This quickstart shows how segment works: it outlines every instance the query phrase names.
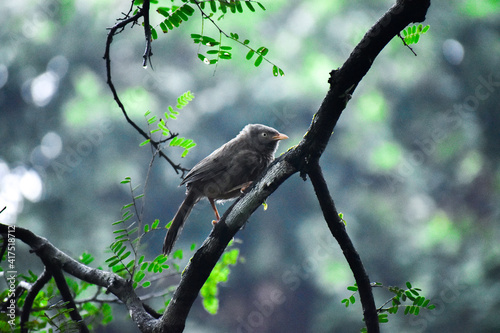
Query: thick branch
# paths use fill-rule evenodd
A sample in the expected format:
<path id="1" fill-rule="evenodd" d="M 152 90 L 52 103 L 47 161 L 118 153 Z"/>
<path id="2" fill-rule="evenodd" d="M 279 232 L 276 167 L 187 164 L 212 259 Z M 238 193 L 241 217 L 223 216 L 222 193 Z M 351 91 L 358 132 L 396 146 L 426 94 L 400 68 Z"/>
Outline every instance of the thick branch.
<path id="1" fill-rule="evenodd" d="M 379 327 L 378 316 L 371 288 L 371 284 L 360 257 L 346 231 L 344 223 L 339 216 L 325 180 L 320 166 L 317 160 L 309 164 L 307 172 L 310 178 L 326 222 L 332 234 L 339 244 L 349 265 L 357 283 L 362 304 L 365 321 L 369 333 L 379 333 Z"/>

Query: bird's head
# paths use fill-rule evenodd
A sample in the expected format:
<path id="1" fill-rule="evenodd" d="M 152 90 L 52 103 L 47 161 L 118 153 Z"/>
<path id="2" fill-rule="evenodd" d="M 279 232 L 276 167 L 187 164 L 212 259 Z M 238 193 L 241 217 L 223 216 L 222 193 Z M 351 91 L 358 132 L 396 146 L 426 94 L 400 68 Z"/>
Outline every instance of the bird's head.
<path id="1" fill-rule="evenodd" d="M 281 133 L 275 129 L 271 127 L 260 124 L 248 124 L 240 133 L 240 135 L 245 137 L 245 138 L 249 144 L 256 149 L 265 153 L 274 153 L 278 146 L 280 140 L 288 139 L 287 135 Z"/>

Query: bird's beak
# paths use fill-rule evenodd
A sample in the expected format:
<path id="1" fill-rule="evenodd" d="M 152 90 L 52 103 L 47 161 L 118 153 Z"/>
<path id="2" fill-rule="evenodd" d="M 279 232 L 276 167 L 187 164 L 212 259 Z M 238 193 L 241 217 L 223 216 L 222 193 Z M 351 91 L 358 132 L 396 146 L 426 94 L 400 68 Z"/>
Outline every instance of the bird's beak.
<path id="1" fill-rule="evenodd" d="M 284 134 L 279 133 L 279 134 L 276 135 L 271 138 L 274 140 L 278 140 L 276 141 L 281 140 L 288 139 L 288 136 Z"/>

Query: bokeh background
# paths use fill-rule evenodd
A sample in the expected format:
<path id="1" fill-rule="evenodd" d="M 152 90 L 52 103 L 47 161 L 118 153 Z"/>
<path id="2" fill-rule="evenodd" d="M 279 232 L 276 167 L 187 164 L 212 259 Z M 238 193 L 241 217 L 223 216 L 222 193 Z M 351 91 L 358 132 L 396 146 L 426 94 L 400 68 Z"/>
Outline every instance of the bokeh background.
<path id="1" fill-rule="evenodd" d="M 338 209 L 344 214 L 349 232 L 372 280 L 402 287 L 409 280 L 437 305 L 434 311 L 424 311 L 417 317 L 398 314 L 382 325 L 382 332 L 499 332 L 500 282 L 500 143 L 500 5 L 498 1 L 433 1 L 426 19 L 431 28 L 414 48 L 417 58 L 396 38 L 383 50 L 353 96 L 339 122 L 321 162 Z M 136 185 L 144 185 L 152 151 L 138 144 L 144 140 L 125 122 L 106 85 L 103 57 L 107 30 L 130 7 L 128 1 L 66 0 L 1 1 L 2 24 L 0 30 L 0 205 L 8 207 L 0 216 L 1 222 L 28 228 L 75 257 L 86 251 L 96 255 L 95 268 L 110 255 L 104 252 L 113 239 L 111 223 L 119 219 L 121 206 L 131 201 L 129 188 L 119 182 L 129 176 Z M 299 142 L 327 91 L 328 72 L 341 65 L 369 27 L 392 5 L 392 1 L 321 1 L 309 2 L 276 0 L 263 2 L 268 11 L 234 15 L 217 22 L 223 30 L 249 39 L 253 47 L 265 46 L 271 49 L 267 57 L 285 71 L 285 77 L 273 78 L 271 66 L 265 62 L 258 68 L 244 58 L 248 50 L 229 40 L 223 42 L 233 47 L 233 61 L 221 61 L 217 67 L 206 65 L 197 58 L 198 46 L 190 41 L 189 34 L 201 32 L 201 18 L 194 17 L 153 43 L 153 67 L 141 66 L 144 45 L 141 27 L 127 28 L 112 43 L 113 79 L 131 117 L 146 129 L 145 111 L 160 115 L 189 89 L 196 97 L 169 125 L 170 129 L 196 141 L 198 145 L 183 159 L 181 149 L 166 149 L 173 160 L 188 168 L 235 135 L 246 123 L 262 123 L 273 126 L 291 138 L 280 145 L 280 153 Z M 347 309 L 340 301 L 351 294 L 345 288 L 355 282 L 337 244 L 331 239 L 310 185 L 296 174 L 268 199 L 269 210 L 259 209 L 237 236 L 244 262 L 237 265 L 220 291 L 221 306 L 218 315 L 208 315 L 197 300 L 188 320 L 186 332 L 357 332 L 363 325 L 359 301 Z M 145 223 L 159 218 L 163 226 L 172 218 L 185 193 L 179 186 L 180 178 L 164 160 L 155 160 L 146 190 Z M 196 206 L 177 245 L 187 249 L 191 243 L 200 244 L 210 231 L 211 209 L 205 201 Z M 137 332 L 122 306 L 115 306 L 115 322 L 100 332 Z M 16 261 L 20 271 L 42 271 L 37 259 L 19 242 Z M 148 238 L 142 250 L 151 259 L 160 252 L 163 231 Z M 379 306 L 392 295 L 379 287 L 374 292 Z M 218 38 L 218 32 L 205 21 L 204 33 Z M 153 306 L 161 307 L 162 299 L 150 301 Z M 154 26 L 161 18 L 153 16 Z"/>

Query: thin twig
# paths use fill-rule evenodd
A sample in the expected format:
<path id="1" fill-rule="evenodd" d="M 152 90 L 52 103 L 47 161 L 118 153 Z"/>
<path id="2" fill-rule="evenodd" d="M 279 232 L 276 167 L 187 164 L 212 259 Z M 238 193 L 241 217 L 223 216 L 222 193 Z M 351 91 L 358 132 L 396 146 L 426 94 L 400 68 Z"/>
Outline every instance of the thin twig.
<path id="1" fill-rule="evenodd" d="M 137 22 L 138 19 L 144 16 L 144 9 L 140 9 L 135 15 L 122 20 L 109 29 L 109 32 L 107 37 L 104 57 L 106 65 L 106 69 L 107 83 L 113 95 L 115 101 L 121 110 L 126 120 L 138 133 L 146 139 L 150 139 L 150 136 L 139 127 L 128 115 L 124 106 L 119 97 L 113 82 L 111 74 L 111 65 L 110 50 L 113 37 L 117 34 L 118 30 L 122 29 L 129 24 Z M 176 173 L 182 172 L 182 175 L 190 169 L 183 168 L 180 164 L 176 164 L 164 153 L 160 150 L 159 154 L 171 165 Z M 152 140 L 150 142 L 156 149 L 160 149 L 160 144 Z"/>
<path id="2" fill-rule="evenodd" d="M 151 60 L 152 52 L 152 39 L 150 21 L 149 15 L 150 5 L 150 0 L 144 0 L 142 9 L 144 20 L 144 31 L 146 42 L 146 46 L 145 51 L 143 57 L 143 67 L 146 67 L 148 62 L 149 61 L 151 68 L 152 66 Z"/>
<path id="3" fill-rule="evenodd" d="M 417 56 L 416 52 L 407 44 L 404 38 L 404 37 L 401 36 L 401 33 L 398 33 L 398 36 L 402 41 L 405 46 L 410 49 L 410 51 L 415 55 L 413 56 Z"/>

